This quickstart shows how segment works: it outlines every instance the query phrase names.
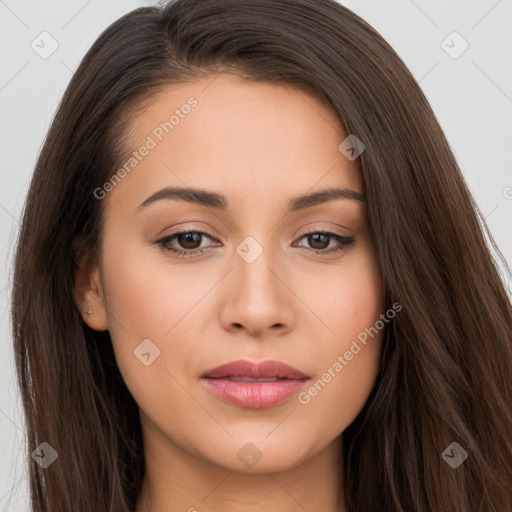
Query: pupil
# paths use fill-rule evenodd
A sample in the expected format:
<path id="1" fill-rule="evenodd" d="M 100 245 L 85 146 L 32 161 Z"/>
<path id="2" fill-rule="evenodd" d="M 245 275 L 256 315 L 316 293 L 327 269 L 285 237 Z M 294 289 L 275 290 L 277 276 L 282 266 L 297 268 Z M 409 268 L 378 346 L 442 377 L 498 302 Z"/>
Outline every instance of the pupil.
<path id="1" fill-rule="evenodd" d="M 192 249 L 197 248 L 193 245 L 199 240 L 200 240 L 201 235 L 198 233 L 188 233 L 180 235 L 179 240 L 180 245 L 181 245 L 185 248 Z M 193 240 L 194 236 L 196 239 L 196 241 Z M 182 242 L 184 239 L 184 243 Z"/>
<path id="2" fill-rule="evenodd" d="M 318 234 L 309 235 L 309 240 L 308 241 L 312 247 L 312 248 L 317 249 L 322 249 L 326 248 L 329 244 L 329 235 L 322 234 L 316 233 Z M 323 236 L 325 243 L 320 242 L 320 247 L 316 246 L 315 247 L 315 243 Z M 311 243 L 311 238 L 313 241 L 313 243 Z"/>

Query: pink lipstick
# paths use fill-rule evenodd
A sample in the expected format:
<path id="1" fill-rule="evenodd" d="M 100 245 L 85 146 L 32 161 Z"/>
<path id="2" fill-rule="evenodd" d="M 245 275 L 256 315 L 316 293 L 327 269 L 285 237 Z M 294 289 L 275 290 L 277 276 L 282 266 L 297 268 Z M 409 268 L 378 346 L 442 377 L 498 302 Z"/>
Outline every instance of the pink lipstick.
<path id="1" fill-rule="evenodd" d="M 295 368 L 277 361 L 264 361 L 256 364 L 246 360 L 240 360 L 222 365 L 206 372 L 202 376 L 202 381 L 209 391 L 226 402 L 239 406 L 249 408 L 265 408 L 274 406 L 286 400 L 300 391 L 310 377 Z"/>

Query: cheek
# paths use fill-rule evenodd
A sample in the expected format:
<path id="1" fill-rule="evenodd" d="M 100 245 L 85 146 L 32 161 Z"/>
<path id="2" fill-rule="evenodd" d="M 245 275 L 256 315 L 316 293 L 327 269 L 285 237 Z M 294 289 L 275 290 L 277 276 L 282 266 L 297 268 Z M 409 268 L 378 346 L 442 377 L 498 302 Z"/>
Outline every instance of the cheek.
<path id="1" fill-rule="evenodd" d="M 180 383 L 185 382 L 186 369 L 191 367 L 191 359 L 194 354 L 193 343 L 200 339 L 200 334 L 194 335 L 194 316 L 200 311 L 204 312 L 204 308 L 194 306 L 213 284 L 194 277 L 194 264 L 188 271 L 183 264 L 179 269 L 163 266 L 159 247 L 149 249 L 141 244 L 117 244 L 114 237 L 104 247 L 104 263 L 109 329 L 117 364 L 130 392 L 143 411 L 155 411 L 156 416 L 165 421 L 170 411 L 190 407 L 190 396 L 182 390 Z M 158 257 L 159 265 L 154 263 Z"/>
<path id="2" fill-rule="evenodd" d="M 112 235 L 105 239 L 103 258 L 105 289 L 109 329 L 119 366 L 133 367 L 134 352 L 143 340 L 149 339 L 162 352 L 162 340 L 171 337 L 173 327 L 186 312 L 187 300 L 187 290 L 193 296 L 194 279 L 189 281 L 189 286 L 185 287 L 181 273 L 166 271 L 164 267 L 155 265 L 156 256 L 161 258 L 158 247 L 148 247 L 138 241 L 130 241 L 130 234 L 111 230 Z"/>
<path id="3" fill-rule="evenodd" d="M 355 419 L 364 407 L 375 381 L 377 372 L 383 334 L 379 333 L 365 346 L 358 342 L 340 343 L 339 349 L 334 351 L 326 358 L 326 362 L 309 384 L 297 397 L 298 408 L 303 408 L 302 417 L 306 418 L 312 431 L 320 434 L 317 443 L 334 438 L 343 432 Z"/>
<path id="4" fill-rule="evenodd" d="M 177 386 L 171 375 L 182 382 L 187 378 L 187 371 L 194 367 L 194 359 L 204 337 L 204 327 L 215 314 L 211 309 L 211 298 L 208 294 L 220 279 L 209 264 L 171 263 L 157 246 L 148 247 L 136 240 L 130 241 L 130 234 L 112 230 L 116 234 L 105 240 L 103 259 L 110 333 L 117 363 L 124 377 L 130 373 L 129 384 L 133 395 L 151 401 L 160 396 L 162 389 Z"/>
<path id="5" fill-rule="evenodd" d="M 313 282 L 310 277 L 306 279 L 308 305 L 324 325 L 324 338 L 337 345 L 343 340 L 355 337 L 368 326 L 373 325 L 383 311 L 384 305 L 384 296 L 381 278 L 377 263 L 373 253 L 366 244 L 361 246 L 358 251 L 350 254 L 338 264 L 327 267 L 321 270 L 321 274 L 315 275 Z"/>
<path id="6" fill-rule="evenodd" d="M 319 441 L 335 437 L 345 430 L 355 419 L 366 403 L 377 376 L 385 328 L 374 328 L 380 317 L 380 312 L 370 319 L 366 312 L 356 321 L 347 320 L 347 325 L 340 327 L 337 332 L 338 336 L 335 340 L 318 342 L 314 351 L 310 353 L 311 360 L 315 362 L 311 381 L 297 397 L 298 407 L 303 409 L 304 415 L 313 431 L 322 432 Z"/>
<path id="7" fill-rule="evenodd" d="M 306 358 L 311 361 L 315 361 L 314 376 L 309 386 L 297 398 L 300 405 L 308 411 L 308 416 L 318 423 L 317 427 L 325 429 L 327 435 L 337 435 L 353 421 L 366 402 L 377 375 L 382 345 L 382 341 L 387 323 L 382 323 L 381 314 L 385 313 L 383 290 L 380 275 L 376 261 L 371 251 L 362 251 L 343 265 L 332 269 L 332 273 L 324 276 L 322 280 L 323 286 L 313 297 L 313 307 L 324 324 L 323 329 L 326 334 L 320 337 L 318 342 L 308 347 Z"/>

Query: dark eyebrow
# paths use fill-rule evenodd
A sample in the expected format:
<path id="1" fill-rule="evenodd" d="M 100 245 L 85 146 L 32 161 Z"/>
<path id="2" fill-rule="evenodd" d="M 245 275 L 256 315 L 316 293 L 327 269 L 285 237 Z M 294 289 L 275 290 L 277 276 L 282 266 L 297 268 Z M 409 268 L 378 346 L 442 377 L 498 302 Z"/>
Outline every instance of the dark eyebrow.
<path id="1" fill-rule="evenodd" d="M 137 211 L 159 200 L 178 200 L 198 204 L 202 206 L 223 210 L 228 210 L 228 202 L 226 197 L 220 194 L 200 189 L 193 188 L 173 187 L 166 187 L 156 192 L 150 196 L 137 207 Z"/>
<path id="2" fill-rule="evenodd" d="M 229 203 L 227 198 L 223 195 L 213 192 L 195 188 L 171 187 L 166 187 L 156 192 L 150 196 L 137 207 L 137 211 L 159 200 L 174 200 L 183 201 L 221 210 L 227 210 Z M 344 188 L 329 188 L 294 198 L 289 202 L 288 211 L 293 212 L 305 209 L 336 199 L 347 199 L 365 203 L 366 199 L 364 195 L 352 190 Z"/>
<path id="3" fill-rule="evenodd" d="M 294 198 L 289 202 L 288 211 L 292 212 L 301 210 L 336 199 L 348 199 L 357 201 L 361 203 L 365 203 L 366 199 L 364 195 L 351 189 L 341 188 L 331 188 L 322 190 Z"/>

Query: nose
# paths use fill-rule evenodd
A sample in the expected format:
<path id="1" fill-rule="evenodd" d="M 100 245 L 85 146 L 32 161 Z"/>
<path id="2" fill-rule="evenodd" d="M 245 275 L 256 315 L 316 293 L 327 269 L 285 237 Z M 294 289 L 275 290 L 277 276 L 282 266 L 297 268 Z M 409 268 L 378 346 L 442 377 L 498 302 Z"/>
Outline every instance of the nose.
<path id="1" fill-rule="evenodd" d="M 234 256 L 234 269 L 230 272 L 231 278 L 226 283 L 225 297 L 222 307 L 220 318 L 222 326 L 227 330 L 234 332 L 244 330 L 253 337 L 284 334 L 293 328 L 294 316 L 293 302 L 298 300 L 290 289 L 286 273 L 272 259 L 270 251 L 264 251 L 256 260 L 249 263 L 237 255 Z"/>

